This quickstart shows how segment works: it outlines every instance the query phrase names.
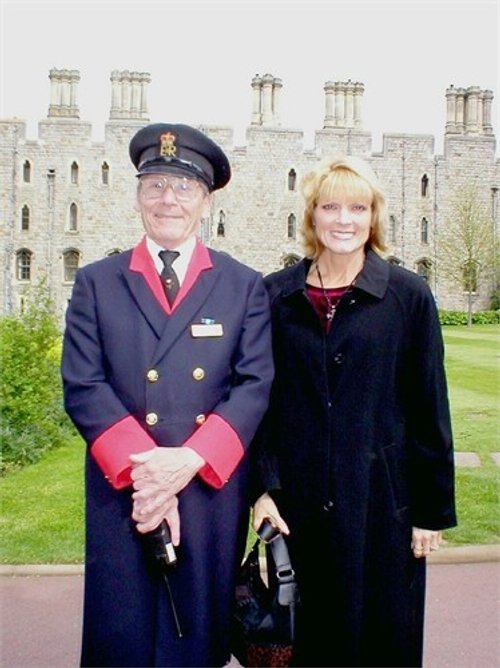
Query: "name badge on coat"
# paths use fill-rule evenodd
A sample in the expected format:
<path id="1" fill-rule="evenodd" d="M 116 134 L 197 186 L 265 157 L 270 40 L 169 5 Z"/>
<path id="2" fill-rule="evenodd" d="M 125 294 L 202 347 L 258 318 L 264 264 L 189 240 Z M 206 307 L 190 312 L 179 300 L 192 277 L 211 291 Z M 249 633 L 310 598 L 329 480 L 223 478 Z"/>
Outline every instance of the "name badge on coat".
<path id="1" fill-rule="evenodd" d="M 196 323 L 191 325 L 191 334 L 193 338 L 218 337 L 223 336 L 223 328 L 222 323 L 216 323 L 213 319 L 209 318 L 202 318 L 200 323 Z"/>

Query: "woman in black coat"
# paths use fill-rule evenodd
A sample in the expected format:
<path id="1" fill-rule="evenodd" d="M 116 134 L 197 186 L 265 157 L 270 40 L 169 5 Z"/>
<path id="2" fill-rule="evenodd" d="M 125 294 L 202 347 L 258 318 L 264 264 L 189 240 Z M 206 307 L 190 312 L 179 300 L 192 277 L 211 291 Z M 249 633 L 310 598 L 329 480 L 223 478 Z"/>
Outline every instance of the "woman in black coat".
<path id="1" fill-rule="evenodd" d="M 300 263 L 266 277 L 272 308 L 273 343 L 276 372 L 271 402 L 254 450 L 261 495 L 254 506 L 254 528 L 268 516 L 289 535 L 288 541 L 302 599 L 293 664 L 297 666 L 420 666 L 422 661 L 426 555 L 440 547 L 442 529 L 455 526 L 453 449 L 442 338 L 435 301 L 425 281 L 416 274 L 381 259 L 386 211 L 385 198 L 369 165 L 350 157 L 334 160 L 306 176 L 303 182 L 305 257 Z"/>

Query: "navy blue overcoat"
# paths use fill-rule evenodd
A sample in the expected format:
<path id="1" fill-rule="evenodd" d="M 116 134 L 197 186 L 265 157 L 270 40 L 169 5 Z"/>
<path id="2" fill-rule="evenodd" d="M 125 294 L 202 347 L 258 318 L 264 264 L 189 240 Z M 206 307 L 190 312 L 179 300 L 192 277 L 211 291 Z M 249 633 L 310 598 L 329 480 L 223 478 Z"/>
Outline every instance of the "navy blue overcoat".
<path id="1" fill-rule="evenodd" d="M 66 409 L 90 447 L 86 462 L 86 544 L 85 589 L 82 666 L 222 666 L 229 658 L 229 627 L 236 569 L 241 560 L 248 526 L 247 455 L 218 490 L 197 476 L 179 495 L 181 535 L 177 564 L 168 575 L 184 636 L 177 637 L 165 586 L 131 517 L 131 486 L 114 490 L 91 454 L 92 444 L 115 426 L 133 419 L 157 446 L 180 446 L 189 438 L 205 418 L 216 414 L 235 434 L 245 452 L 266 409 L 273 374 L 268 296 L 261 275 L 224 254 L 208 250 L 213 267 L 201 272 L 192 288 L 170 316 L 165 313 L 140 272 L 130 271 L 131 250 L 86 266 L 78 271 L 67 317 L 62 366 Z M 193 336 L 192 326 L 210 322 L 221 326 L 221 336 Z M 147 416 L 155 414 L 156 424 L 148 424 Z"/>

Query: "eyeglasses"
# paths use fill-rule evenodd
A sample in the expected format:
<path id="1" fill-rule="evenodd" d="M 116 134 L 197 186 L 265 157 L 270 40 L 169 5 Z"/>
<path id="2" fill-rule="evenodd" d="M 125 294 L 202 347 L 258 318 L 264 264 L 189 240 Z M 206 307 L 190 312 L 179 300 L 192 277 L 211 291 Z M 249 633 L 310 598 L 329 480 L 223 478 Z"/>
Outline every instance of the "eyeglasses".
<path id="1" fill-rule="evenodd" d="M 189 178 L 172 176 L 168 177 L 158 176 L 153 176 L 149 177 L 142 177 L 140 180 L 140 191 L 142 196 L 147 200 L 156 200 L 162 198 L 169 186 L 178 201 L 193 201 L 203 186 L 198 180 Z"/>

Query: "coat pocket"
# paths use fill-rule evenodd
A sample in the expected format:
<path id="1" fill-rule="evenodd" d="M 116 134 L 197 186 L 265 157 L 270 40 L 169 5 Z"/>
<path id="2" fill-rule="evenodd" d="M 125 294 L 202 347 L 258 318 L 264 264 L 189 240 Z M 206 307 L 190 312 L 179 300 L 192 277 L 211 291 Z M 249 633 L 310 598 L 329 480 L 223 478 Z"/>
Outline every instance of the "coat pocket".
<path id="1" fill-rule="evenodd" d="M 391 443 L 381 449 L 381 455 L 384 466 L 394 510 L 399 514 L 405 512 L 408 508 L 408 460 L 403 448 L 398 443 Z"/>

